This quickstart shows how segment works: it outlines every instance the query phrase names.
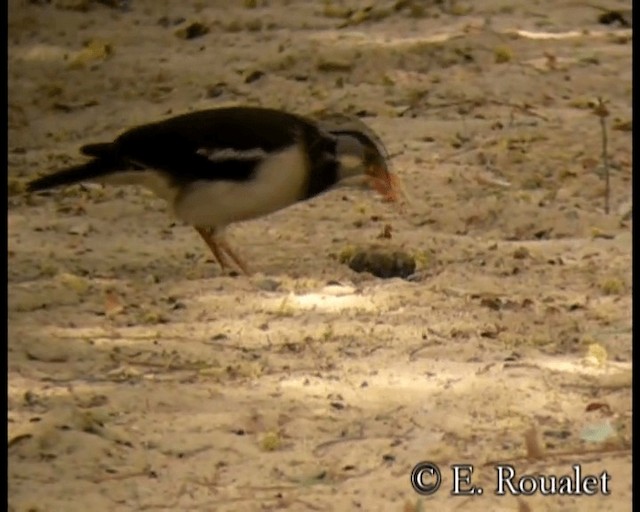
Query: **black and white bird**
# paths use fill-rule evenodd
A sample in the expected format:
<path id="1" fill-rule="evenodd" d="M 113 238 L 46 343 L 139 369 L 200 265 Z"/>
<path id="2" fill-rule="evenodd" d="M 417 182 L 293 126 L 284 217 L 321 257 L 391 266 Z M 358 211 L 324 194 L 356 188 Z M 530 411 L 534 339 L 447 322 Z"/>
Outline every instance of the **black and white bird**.
<path id="1" fill-rule="evenodd" d="M 224 228 L 232 223 L 260 217 L 313 197 L 338 185 L 361 185 L 366 181 L 389 201 L 398 201 L 398 180 L 388 169 L 388 157 L 379 137 L 361 121 L 343 122 L 316 120 L 278 110 L 255 107 L 228 107 L 189 113 L 127 130 L 111 142 L 86 145 L 81 148 L 82 154 L 92 157 L 89 161 L 39 178 L 29 183 L 27 189 L 31 192 L 82 182 L 93 182 L 117 185 L 140 185 L 146 187 L 168 202 L 177 218 L 193 226 L 204 240 L 223 269 L 228 267 L 228 256 L 244 273 L 249 273 L 247 265 L 231 248 L 224 237 Z"/>

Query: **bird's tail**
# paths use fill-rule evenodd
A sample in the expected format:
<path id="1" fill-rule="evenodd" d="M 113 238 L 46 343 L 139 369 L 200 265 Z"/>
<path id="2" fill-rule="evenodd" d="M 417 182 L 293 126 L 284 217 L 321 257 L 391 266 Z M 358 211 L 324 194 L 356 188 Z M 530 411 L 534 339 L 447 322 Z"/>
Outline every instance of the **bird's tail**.
<path id="1" fill-rule="evenodd" d="M 97 143 L 86 145 L 81 147 L 80 151 L 85 155 L 94 157 L 107 158 L 113 158 L 116 153 L 116 146 L 112 143 Z"/>
<path id="2" fill-rule="evenodd" d="M 35 192 L 61 186 L 73 184 L 85 181 L 90 181 L 106 175 L 118 170 L 121 166 L 116 155 L 112 144 L 106 143 L 104 144 L 94 144 L 82 147 L 81 150 L 83 154 L 94 157 L 92 160 L 86 163 L 70 167 L 36 179 L 27 184 L 27 192 Z"/>

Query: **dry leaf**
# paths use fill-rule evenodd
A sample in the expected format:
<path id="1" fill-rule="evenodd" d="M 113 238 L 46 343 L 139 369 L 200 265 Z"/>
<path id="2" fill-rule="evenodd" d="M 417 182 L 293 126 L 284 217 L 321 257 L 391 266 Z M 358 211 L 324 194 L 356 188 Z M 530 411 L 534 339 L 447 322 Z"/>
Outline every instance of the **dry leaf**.
<path id="1" fill-rule="evenodd" d="M 595 443 L 602 443 L 609 440 L 617 438 L 618 435 L 615 429 L 611 424 L 609 419 L 600 422 L 586 425 L 580 432 L 580 438 L 585 441 Z"/>
<path id="2" fill-rule="evenodd" d="M 609 405 L 607 403 L 601 402 L 592 402 L 587 405 L 585 409 L 586 412 L 590 412 L 598 410 L 600 410 L 605 413 L 611 413 L 611 409 Z"/>
<path id="3" fill-rule="evenodd" d="M 91 40 L 86 44 L 85 48 L 74 55 L 70 60 L 70 67 L 82 67 L 96 61 L 101 61 L 111 56 L 113 52 L 113 48 L 111 44 L 107 42 L 96 40 Z"/>
<path id="4" fill-rule="evenodd" d="M 544 449 L 541 445 L 539 436 L 537 428 L 533 426 L 528 430 L 524 433 L 525 441 L 525 445 L 528 459 L 540 459 L 544 457 Z"/>
<path id="5" fill-rule="evenodd" d="M 626 121 L 617 121 L 613 124 L 612 129 L 615 130 L 620 131 L 631 132 L 632 130 L 632 120 L 628 120 Z"/>
<path id="6" fill-rule="evenodd" d="M 385 224 L 381 232 L 377 237 L 379 239 L 391 239 L 392 237 L 392 226 L 388 224 Z"/>
<path id="7" fill-rule="evenodd" d="M 594 114 L 599 117 L 602 118 L 609 117 L 610 113 L 606 106 L 607 101 L 606 103 L 602 98 L 597 98 L 597 102 L 596 104 L 592 109 Z"/>
<path id="8" fill-rule="evenodd" d="M 549 69 L 554 70 L 557 68 L 557 60 L 556 56 L 548 52 L 544 52 L 544 54 L 547 60 L 546 59 L 546 64 Z"/>
<path id="9" fill-rule="evenodd" d="M 501 188 L 506 189 L 511 187 L 511 183 L 505 180 L 493 177 L 485 173 L 477 173 L 476 178 L 477 182 L 481 185 L 486 185 L 495 186 Z"/>
<path id="10" fill-rule="evenodd" d="M 123 303 L 116 293 L 112 291 L 106 292 L 105 301 L 105 312 L 106 316 L 111 317 L 116 315 L 122 312 L 125 308 Z"/>
<path id="11" fill-rule="evenodd" d="M 88 280 L 80 276 L 74 274 L 68 273 L 61 273 L 57 275 L 57 280 L 64 286 L 74 290 L 74 291 L 80 295 L 86 294 L 90 287 L 90 284 Z"/>
<path id="12" fill-rule="evenodd" d="M 532 508 L 522 499 L 519 497 L 517 497 L 518 507 L 518 512 L 532 512 Z"/>
<path id="13" fill-rule="evenodd" d="M 406 501 L 403 507 L 403 512 L 422 512 L 424 511 L 423 502 L 418 499 L 417 500 L 413 502 L 409 500 Z"/>
<path id="14" fill-rule="evenodd" d="M 601 345 L 597 343 L 593 343 L 589 345 L 585 358 L 585 362 L 592 365 L 597 366 L 602 366 L 607 362 L 608 358 L 608 354 L 606 349 Z"/>

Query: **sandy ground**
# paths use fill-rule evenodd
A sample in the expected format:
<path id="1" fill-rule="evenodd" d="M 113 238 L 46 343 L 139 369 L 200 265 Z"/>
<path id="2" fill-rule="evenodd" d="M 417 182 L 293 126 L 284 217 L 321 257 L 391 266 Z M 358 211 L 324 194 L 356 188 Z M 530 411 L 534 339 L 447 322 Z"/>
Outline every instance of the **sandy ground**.
<path id="1" fill-rule="evenodd" d="M 351 511 L 414 512 L 432 510 L 551 511 L 630 511 L 631 495 L 631 27 L 598 24 L 599 9 L 579 2 L 539 1 L 430 2 L 182 1 L 131 0 L 128 12 L 95 1 L 9 1 L 9 348 L 9 502 L 11 511 Z M 229 236 L 258 271 L 250 278 L 222 275 L 194 230 L 170 219 L 162 203 L 142 190 L 76 187 L 28 198 L 19 192 L 29 178 L 80 160 L 79 145 L 111 139 L 125 128 L 172 114 L 229 104 L 266 105 L 314 115 L 327 110 L 358 114 L 382 135 L 414 203 L 405 217 L 366 191 L 335 191 L 269 217 L 233 227 Z M 493 462 L 509 459 L 519 473 L 572 474 L 571 464 L 580 463 L 585 474 L 609 473 L 611 495 L 590 497 L 496 497 Z M 354 247 L 402 248 L 416 257 L 419 271 L 409 279 L 381 279 L 351 271 L 339 258 Z M 443 488 L 434 496 L 421 497 L 410 488 L 410 469 L 423 459 L 437 462 L 443 470 Z M 483 497 L 451 497 L 451 463 L 474 464 L 474 483 L 485 487 Z M 606 100 L 611 212 L 605 215 L 600 120 L 592 109 L 597 96 Z M 609 0 L 603 7 L 624 9 L 629 2 Z M 193 22 L 210 29 L 197 36 Z M 391 239 L 378 237 L 390 225 Z"/>

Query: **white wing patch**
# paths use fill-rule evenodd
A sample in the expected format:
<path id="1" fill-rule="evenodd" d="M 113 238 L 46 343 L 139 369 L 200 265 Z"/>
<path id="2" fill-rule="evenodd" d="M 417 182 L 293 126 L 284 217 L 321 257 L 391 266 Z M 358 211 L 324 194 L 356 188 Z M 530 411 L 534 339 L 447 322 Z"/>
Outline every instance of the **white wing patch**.
<path id="1" fill-rule="evenodd" d="M 240 160 L 250 160 L 263 159 L 267 157 L 267 152 L 260 148 L 255 148 L 247 150 L 239 150 L 231 148 L 226 148 L 222 149 L 218 148 L 200 148 L 195 152 L 199 155 L 204 156 L 209 160 L 215 162 L 233 159 Z"/>
<path id="2" fill-rule="evenodd" d="M 211 181 L 205 180 L 197 181 L 185 187 L 176 198 L 173 205 L 176 216 L 191 225 L 206 227 L 221 227 L 234 222 L 250 219 L 271 213 L 295 203 L 303 197 L 308 178 L 308 167 L 307 156 L 302 146 L 295 144 L 269 156 L 258 165 L 252 178 L 246 181 Z"/>

